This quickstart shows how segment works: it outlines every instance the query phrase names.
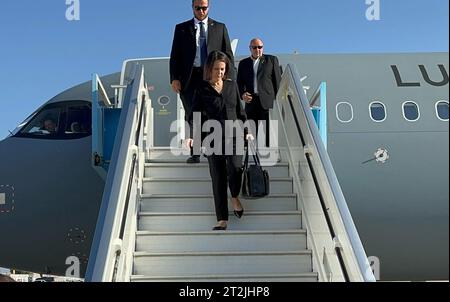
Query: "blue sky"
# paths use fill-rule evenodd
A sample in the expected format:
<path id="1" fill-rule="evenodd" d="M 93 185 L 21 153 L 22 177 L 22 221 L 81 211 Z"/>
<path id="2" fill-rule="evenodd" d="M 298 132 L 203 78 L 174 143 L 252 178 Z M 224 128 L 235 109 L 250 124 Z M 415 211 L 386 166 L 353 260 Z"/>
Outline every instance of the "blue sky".
<path id="1" fill-rule="evenodd" d="M 67 7 L 66 0 L 2 0 L 0 15 L 0 55 L 2 68 L 0 74 L 0 140 L 4 137 L 41 104 L 58 93 L 81 82 L 88 81 L 94 72 L 103 75 L 118 71 L 123 60 L 131 58 L 169 56 L 175 24 L 192 17 L 191 0 L 168 0 L 164 1 L 144 0 L 80 0 L 80 20 L 70 22 L 65 18 Z M 247 54 L 247 43 L 253 36 L 260 36 L 265 42 L 265 51 L 269 53 L 291 53 L 295 51 L 302 53 L 421 52 L 449 51 L 449 29 L 448 0 L 380 0 L 380 20 L 369 22 L 366 18 L 367 0 L 295 0 L 273 1 L 211 0 L 210 16 L 227 24 L 231 39 L 240 38 L 237 55 Z"/>

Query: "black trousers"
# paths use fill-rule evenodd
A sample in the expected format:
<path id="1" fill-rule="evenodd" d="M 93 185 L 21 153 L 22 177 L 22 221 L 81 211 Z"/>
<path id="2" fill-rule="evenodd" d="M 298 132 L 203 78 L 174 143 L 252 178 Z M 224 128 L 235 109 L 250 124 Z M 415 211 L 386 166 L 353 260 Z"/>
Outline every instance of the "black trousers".
<path id="1" fill-rule="evenodd" d="M 269 148 L 269 139 L 270 135 L 269 128 L 270 130 L 269 117 L 269 110 L 264 109 L 261 105 L 261 104 L 260 100 L 258 96 L 253 96 L 253 99 L 251 103 L 245 105 L 245 109 L 247 116 L 248 119 L 254 121 L 256 125 L 256 139 L 258 138 L 259 126 L 259 121 L 265 121 L 265 146 Z"/>
<path id="2" fill-rule="evenodd" d="M 208 156 L 209 167 L 212 183 L 217 221 L 222 221 L 220 220 L 228 221 L 228 204 L 227 183 L 233 198 L 237 198 L 240 194 L 242 178 L 242 165 L 243 155 L 214 155 Z"/>
<path id="3" fill-rule="evenodd" d="M 193 104 L 193 100 L 196 89 L 200 86 L 203 80 L 203 68 L 194 67 L 192 73 L 190 81 L 186 85 L 186 87 L 182 87 L 180 92 L 180 96 L 185 112 L 185 121 L 189 123 L 189 118 L 192 111 Z M 191 147 L 191 149 L 191 156 L 195 153 Z M 203 135 L 202 138 L 203 140 Z"/>

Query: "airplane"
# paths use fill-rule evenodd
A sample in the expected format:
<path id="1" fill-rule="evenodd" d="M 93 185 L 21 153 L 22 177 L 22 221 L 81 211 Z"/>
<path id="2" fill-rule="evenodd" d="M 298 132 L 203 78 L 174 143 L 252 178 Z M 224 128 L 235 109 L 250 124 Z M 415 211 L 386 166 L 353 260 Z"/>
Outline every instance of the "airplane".
<path id="1" fill-rule="evenodd" d="M 310 101 L 314 98 L 314 87 L 326 87 L 326 124 L 322 137 L 367 254 L 379 260 L 381 280 L 448 280 L 449 231 L 449 172 L 448 53 L 325 54 L 295 54 L 278 54 L 282 69 L 287 63 L 297 66 Z M 81 274 L 85 273 L 105 184 L 104 177 L 96 172 L 91 163 L 92 158 L 91 121 L 92 83 L 88 81 L 66 90 L 46 102 L 27 118 L 6 138 L 0 142 L 0 266 L 53 274 L 65 274 L 67 267 L 66 258 L 72 254 L 81 260 Z M 170 90 L 167 58 L 133 60 L 146 65 L 150 96 L 155 102 L 155 121 L 159 126 L 154 139 L 157 146 L 169 146 L 171 137 L 168 130 L 171 122 L 177 118 L 177 95 Z M 101 77 L 107 96 L 115 95 L 116 91 L 111 85 L 121 84 L 124 80 L 119 72 Z M 236 65 L 245 55 L 236 58 Z"/>

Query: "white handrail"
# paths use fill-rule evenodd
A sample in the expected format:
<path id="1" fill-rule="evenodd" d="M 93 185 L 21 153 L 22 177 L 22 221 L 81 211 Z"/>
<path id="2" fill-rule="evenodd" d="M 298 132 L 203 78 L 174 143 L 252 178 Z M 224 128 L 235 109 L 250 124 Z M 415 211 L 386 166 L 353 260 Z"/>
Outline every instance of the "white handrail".
<path id="1" fill-rule="evenodd" d="M 321 261 L 314 259 L 322 280 L 330 280 L 332 275 L 348 275 L 349 281 L 376 281 L 347 205 L 327 152 L 321 138 L 311 110 L 310 105 L 302 86 L 296 67 L 289 64 L 284 72 L 277 98 L 278 102 L 274 112 L 281 121 L 287 146 L 290 163 L 295 170 L 300 169 L 295 165 L 300 157 L 309 158 L 311 163 L 313 172 L 319 181 L 317 190 L 322 194 L 325 204 L 324 206 L 326 213 L 322 213 L 320 218 L 314 220 L 318 215 L 317 211 L 310 211 L 311 208 L 318 209 L 317 205 L 313 205 L 309 208 L 303 206 L 308 232 L 313 238 L 310 238 L 315 248 L 316 258 L 319 254 L 318 249 L 333 246 L 337 253 L 323 253 Z M 297 134 L 303 140 L 302 144 L 295 144 L 291 146 L 289 140 L 301 139 L 299 137 L 292 139 L 293 128 L 300 128 Z M 320 229 L 324 231 L 328 228 L 329 234 L 328 238 L 314 238 L 314 230 Z M 287 115 L 290 111 L 298 125 L 292 126 L 293 121 L 288 121 Z M 323 228 L 324 218 L 328 218 L 327 228 Z M 300 186 L 299 172 L 294 177 Z M 293 147 L 297 148 L 304 153 L 299 155 Z M 287 128 L 284 121 L 292 124 Z M 331 238 L 331 232 L 335 232 L 335 237 Z M 340 265 L 342 272 L 336 270 Z"/>
<path id="2" fill-rule="evenodd" d="M 128 281 L 131 270 L 130 257 L 134 243 L 134 234 L 136 230 L 137 211 L 139 199 L 138 180 L 139 170 L 144 166 L 140 163 L 146 159 L 141 156 L 144 146 L 144 120 L 148 118 L 146 104 L 150 102 L 146 85 L 144 79 L 144 67 L 139 65 L 131 83 L 127 88 L 117 132 L 114 148 L 107 178 L 98 220 L 90 254 L 88 266 L 85 278 L 86 281 Z"/>
<path id="3" fill-rule="evenodd" d="M 99 92 L 99 101 L 102 101 L 104 107 L 108 107 L 109 108 L 114 106 L 109 99 L 109 98 L 103 85 L 98 75 L 94 75 L 97 77 L 96 81 L 98 86 L 97 88 Z"/>

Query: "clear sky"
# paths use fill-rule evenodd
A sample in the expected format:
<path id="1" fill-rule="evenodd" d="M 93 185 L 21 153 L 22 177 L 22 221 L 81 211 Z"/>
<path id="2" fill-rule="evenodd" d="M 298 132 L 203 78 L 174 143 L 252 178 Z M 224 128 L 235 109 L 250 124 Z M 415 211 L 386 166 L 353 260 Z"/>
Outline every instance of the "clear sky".
<path id="1" fill-rule="evenodd" d="M 0 55 L 1 61 L 0 84 L 0 140 L 4 137 L 40 105 L 63 90 L 90 79 L 93 72 L 103 75 L 119 71 L 123 60 L 140 57 L 167 57 L 170 51 L 175 24 L 192 17 L 191 0 L 80 0 L 80 21 L 70 21 L 66 20 L 67 0 L 2 0 L 0 12 Z M 210 17 L 226 23 L 231 39 L 240 38 L 237 55 L 246 55 L 248 42 L 254 36 L 262 37 L 267 53 L 350 53 L 407 52 L 449 52 L 449 0 L 372 0 L 380 3 L 380 21 L 367 21 L 366 11 L 371 5 L 364 0 L 291 0 L 277 1 L 211 0 Z"/>

